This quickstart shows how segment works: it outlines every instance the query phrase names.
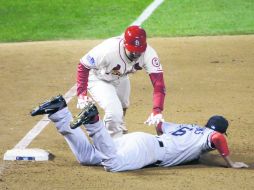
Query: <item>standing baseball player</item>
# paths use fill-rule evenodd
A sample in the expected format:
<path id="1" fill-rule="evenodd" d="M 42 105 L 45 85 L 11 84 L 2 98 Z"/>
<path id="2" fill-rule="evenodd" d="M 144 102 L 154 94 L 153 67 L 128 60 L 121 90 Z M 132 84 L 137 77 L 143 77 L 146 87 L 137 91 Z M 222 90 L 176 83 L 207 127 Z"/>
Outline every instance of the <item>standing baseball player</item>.
<path id="1" fill-rule="evenodd" d="M 204 128 L 197 125 L 185 124 L 177 124 L 164 122 L 160 122 L 156 128 L 160 136 L 152 135 L 147 133 L 139 132 L 130 133 L 121 137 L 113 139 L 108 132 L 103 123 L 99 119 L 97 108 L 92 103 L 88 103 L 78 116 L 72 122 L 72 115 L 68 109 L 65 101 L 62 96 L 57 96 L 52 99 L 42 104 L 31 112 L 32 116 L 43 114 L 49 114 L 50 120 L 54 122 L 58 131 L 63 135 L 73 153 L 81 164 L 90 165 L 103 165 L 106 170 L 114 172 L 139 169 L 152 164 L 164 167 L 173 166 L 196 160 L 201 155 L 212 150 L 217 149 L 229 167 L 236 168 L 244 168 L 249 166 L 241 162 L 233 162 L 230 157 L 226 139 L 224 135 L 228 127 L 228 122 L 223 116 L 214 116 L 209 119 Z M 82 124 L 85 125 L 87 131 L 93 142 L 93 144 L 90 143 L 83 130 L 78 127 Z"/>
<path id="2" fill-rule="evenodd" d="M 130 87 L 130 83 L 128 75 L 143 69 L 149 74 L 154 89 L 153 92 L 153 107 L 152 112 L 145 123 L 149 125 L 154 125 L 164 120 L 162 114 L 165 95 L 165 88 L 163 76 L 163 71 L 156 51 L 146 43 L 146 33 L 144 29 L 139 26 L 130 26 L 125 31 L 124 36 L 114 37 L 106 40 L 97 46 L 95 47 L 81 58 L 77 70 L 77 93 L 78 99 L 77 108 L 82 109 L 91 98 L 88 97 L 88 91 L 92 99 L 105 111 L 104 120 L 105 125 L 112 137 L 115 137 L 127 132 L 127 129 L 124 123 L 124 116 L 129 105 Z"/>

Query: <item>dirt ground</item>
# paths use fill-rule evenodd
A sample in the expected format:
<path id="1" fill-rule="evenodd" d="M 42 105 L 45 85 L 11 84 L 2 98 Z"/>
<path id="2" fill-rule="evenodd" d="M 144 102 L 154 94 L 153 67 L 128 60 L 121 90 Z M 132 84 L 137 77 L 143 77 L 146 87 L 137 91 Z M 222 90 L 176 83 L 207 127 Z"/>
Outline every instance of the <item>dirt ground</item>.
<path id="1" fill-rule="evenodd" d="M 252 168 L 240 170 L 225 168 L 225 164 L 215 151 L 199 164 L 166 168 L 147 168 L 136 171 L 113 173 L 105 172 L 102 167 L 96 167 L 80 166 L 75 159 L 61 135 L 59 135 L 52 124 L 46 127 L 38 137 L 30 144 L 28 148 L 41 148 L 49 151 L 55 155 L 55 159 L 47 162 L 16 162 L 0 161 L 0 189 L 120 189 L 201 189 L 254 189 L 254 143 L 253 139 L 254 129 L 254 113 L 253 109 L 254 101 L 254 35 L 246 36 L 197 37 L 181 38 L 159 38 L 149 39 L 149 43 L 156 49 L 163 65 L 167 91 L 164 114 L 166 121 L 204 124 L 211 115 L 220 114 L 224 115 L 230 122 L 228 141 L 232 159 L 245 162 Z M 59 93 L 64 94 L 74 85 L 77 64 L 81 56 L 101 41 L 59 41 L 51 42 L 6 43 L 0 44 L 0 80 L 1 84 L 0 97 L 0 154 L 2 158 L 6 150 L 13 148 L 24 136 L 42 117 L 30 117 L 29 112 L 34 106 L 48 98 Z M 152 103 L 152 86 L 149 78 L 143 70 L 131 76 L 132 89 L 131 104 L 127 114 L 126 121 L 130 131 L 145 131 L 155 134 L 154 128 L 145 126 L 143 122 L 150 114 Z M 79 112 L 76 108 L 76 97 L 69 104 L 71 111 L 75 114 Z"/>

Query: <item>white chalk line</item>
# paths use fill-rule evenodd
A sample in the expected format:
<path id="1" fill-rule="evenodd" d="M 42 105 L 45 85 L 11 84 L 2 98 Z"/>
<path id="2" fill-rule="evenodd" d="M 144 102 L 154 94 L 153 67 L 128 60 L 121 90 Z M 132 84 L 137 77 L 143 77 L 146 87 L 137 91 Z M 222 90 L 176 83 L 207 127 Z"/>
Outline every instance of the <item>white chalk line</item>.
<path id="1" fill-rule="evenodd" d="M 18 144 L 14 146 L 14 148 L 25 149 L 41 132 L 50 122 L 46 114 L 21 140 L 20 140 Z M 165 1 L 163 0 L 154 0 L 141 14 L 131 25 L 141 25 L 145 20 L 149 18 L 154 11 Z M 74 85 L 64 96 L 65 99 L 67 103 L 76 95 L 76 85 Z M 9 165 L 9 164 L 4 163 L 0 165 L 0 176 Z"/>
<path id="2" fill-rule="evenodd" d="M 50 123 L 50 120 L 49 120 L 47 115 L 44 115 L 44 117 L 28 132 L 20 141 L 14 148 L 24 149 L 25 148 L 31 143 L 34 138 L 38 136 L 43 129 Z M 76 85 L 74 85 L 64 96 L 65 99 L 67 103 L 75 96 L 76 89 Z"/>
<path id="3" fill-rule="evenodd" d="M 154 0 L 141 14 L 131 25 L 140 25 L 151 16 L 151 14 L 165 1 L 163 0 Z"/>

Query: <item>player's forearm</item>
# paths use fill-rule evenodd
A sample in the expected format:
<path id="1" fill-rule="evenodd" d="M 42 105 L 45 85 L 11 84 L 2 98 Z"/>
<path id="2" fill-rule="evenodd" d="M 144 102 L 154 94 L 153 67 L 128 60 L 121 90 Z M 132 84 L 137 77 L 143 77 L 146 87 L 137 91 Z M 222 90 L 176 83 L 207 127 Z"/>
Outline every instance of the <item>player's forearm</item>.
<path id="1" fill-rule="evenodd" d="M 76 77 L 77 83 L 77 96 L 82 95 L 86 95 L 87 93 L 87 89 L 89 73 L 90 69 L 89 69 L 85 67 L 80 63 L 78 64 L 77 73 L 77 79 Z"/>
<path id="2" fill-rule="evenodd" d="M 233 168 L 247 168 L 250 167 L 246 164 L 242 162 L 236 162 L 232 161 L 230 157 L 228 156 L 222 156 L 226 163 L 227 163 L 228 167 Z"/>
<path id="3" fill-rule="evenodd" d="M 211 142 L 214 146 L 219 152 L 220 154 L 223 158 L 227 164 L 228 167 L 233 168 L 245 168 L 249 166 L 244 163 L 240 162 L 233 162 L 230 157 L 229 154 L 229 150 L 228 148 L 226 139 L 223 134 L 222 134 L 218 132 L 214 132 L 211 136 Z"/>
<path id="4" fill-rule="evenodd" d="M 226 163 L 228 167 L 233 167 L 233 162 L 230 158 L 229 156 L 222 156 Z"/>
<path id="5" fill-rule="evenodd" d="M 165 85 L 163 75 L 163 73 L 152 73 L 149 75 L 154 88 L 153 97 L 153 111 L 156 113 L 161 113 L 159 112 L 163 111 L 164 107 L 165 91 Z"/>

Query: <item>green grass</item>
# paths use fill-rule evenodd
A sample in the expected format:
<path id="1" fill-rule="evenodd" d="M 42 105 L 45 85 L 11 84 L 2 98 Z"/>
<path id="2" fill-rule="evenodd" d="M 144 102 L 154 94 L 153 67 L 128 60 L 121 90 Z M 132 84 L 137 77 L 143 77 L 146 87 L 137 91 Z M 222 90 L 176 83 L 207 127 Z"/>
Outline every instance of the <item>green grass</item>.
<path id="1" fill-rule="evenodd" d="M 204 35 L 224 35 L 247 34 L 254 34 L 254 0 L 168 0 L 163 3 L 143 26 L 148 30 L 150 36 L 181 36 Z"/>
<path id="2" fill-rule="evenodd" d="M 118 35 L 124 31 L 125 27 L 132 23 L 140 14 L 153 0 L 75 0 L 71 1 L 65 0 L 0 0 L 0 42 L 25 41 L 48 40 L 71 39 L 85 39 L 106 38 L 113 36 Z M 215 35 L 254 34 L 254 0 L 166 0 L 143 25 L 148 33 L 149 37 L 156 36 L 181 36 L 204 35 Z"/>
<path id="3" fill-rule="evenodd" d="M 106 38 L 110 36 L 121 34 L 127 26 L 135 20 L 139 15 L 153 0 L 117 0 L 113 1 L 103 0 L 75 0 L 71 1 L 67 0 L 0 0 L 0 41 L 4 42 L 15 41 L 53 40 L 60 39 Z"/>

